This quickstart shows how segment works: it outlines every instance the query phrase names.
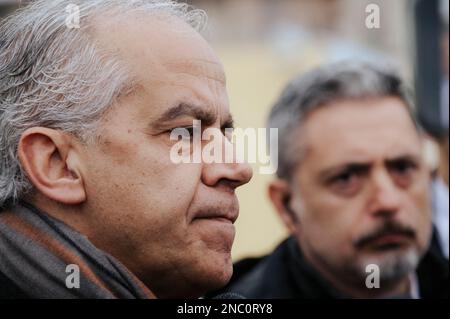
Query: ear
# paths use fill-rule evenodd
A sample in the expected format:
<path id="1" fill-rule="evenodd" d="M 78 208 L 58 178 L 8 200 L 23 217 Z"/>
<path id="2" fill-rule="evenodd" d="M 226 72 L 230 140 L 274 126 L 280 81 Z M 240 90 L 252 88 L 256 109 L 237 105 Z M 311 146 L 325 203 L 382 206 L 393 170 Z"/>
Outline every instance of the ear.
<path id="1" fill-rule="evenodd" d="M 268 189 L 269 197 L 277 212 L 290 233 L 294 234 L 298 231 L 296 226 L 298 222 L 297 217 L 295 213 L 291 208 L 290 204 L 291 196 L 291 188 L 288 182 L 282 179 L 277 178 L 270 183 Z"/>
<path id="2" fill-rule="evenodd" d="M 84 187 L 78 162 L 77 150 L 74 145 L 72 137 L 62 132 L 51 129 L 40 127 L 35 127 L 26 130 L 22 135 L 18 147 L 18 154 L 20 162 L 28 177 L 38 191 L 47 197 L 60 203 L 69 205 L 80 204 L 86 200 L 86 193 Z"/>

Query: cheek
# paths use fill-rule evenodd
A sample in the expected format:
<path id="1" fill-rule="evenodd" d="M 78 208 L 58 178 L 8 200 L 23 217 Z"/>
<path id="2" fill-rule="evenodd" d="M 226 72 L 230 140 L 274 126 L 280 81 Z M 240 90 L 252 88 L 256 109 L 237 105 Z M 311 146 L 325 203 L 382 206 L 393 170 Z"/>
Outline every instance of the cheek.
<path id="1" fill-rule="evenodd" d="M 316 182 L 309 173 L 307 169 L 300 169 L 298 175 L 298 179 L 301 201 L 300 210 L 296 210 L 299 216 L 299 232 L 300 240 L 307 240 L 313 246 L 325 253 L 333 254 L 336 252 L 340 252 L 347 247 L 351 248 L 352 240 L 354 233 L 358 231 L 360 220 L 359 220 L 364 204 L 362 198 L 357 197 L 353 199 L 344 198 L 340 198 L 335 195 Z"/>
<path id="2" fill-rule="evenodd" d="M 408 193 L 409 198 L 409 202 L 413 204 L 415 208 L 419 210 L 421 215 L 425 217 L 429 217 L 431 199 L 430 195 L 431 181 L 427 173 L 423 173 L 413 185 Z"/>
<path id="3" fill-rule="evenodd" d="M 429 179 L 425 177 L 420 181 L 416 183 L 407 194 L 406 199 L 405 218 L 407 218 L 406 223 L 416 229 L 419 242 L 424 247 L 427 243 L 428 239 L 431 235 L 432 227 L 431 221 L 432 217 L 432 207 L 430 193 Z"/>
<path id="4" fill-rule="evenodd" d="M 328 195 L 323 192 L 321 194 L 309 199 L 305 204 L 305 211 L 300 222 L 300 233 L 304 233 L 311 245 L 316 247 L 325 253 L 332 254 L 336 252 L 342 253 L 348 248 L 350 251 L 354 234 L 357 233 L 359 227 L 361 227 L 359 218 L 362 205 L 359 199 L 345 200 L 338 199 L 334 196 Z"/>
<path id="5" fill-rule="evenodd" d="M 101 209 L 106 209 L 112 215 L 126 212 L 134 217 L 128 225 L 124 223 L 124 227 L 130 227 L 137 231 L 141 228 L 145 232 L 151 223 L 153 229 L 164 228 L 165 221 L 173 223 L 176 219 L 178 223 L 185 222 L 187 211 L 200 179 L 200 172 L 201 168 L 197 165 L 182 164 L 178 165 L 172 163 L 160 146 L 144 147 L 134 144 L 128 144 L 128 146 L 123 146 L 95 156 L 95 160 L 91 160 L 89 175 L 86 181 L 86 186 L 88 194 L 88 199 Z"/>

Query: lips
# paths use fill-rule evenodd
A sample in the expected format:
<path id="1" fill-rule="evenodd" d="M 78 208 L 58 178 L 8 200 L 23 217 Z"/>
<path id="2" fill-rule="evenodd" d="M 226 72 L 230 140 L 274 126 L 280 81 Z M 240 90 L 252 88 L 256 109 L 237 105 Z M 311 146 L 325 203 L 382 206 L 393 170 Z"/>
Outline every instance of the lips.
<path id="1" fill-rule="evenodd" d="M 208 210 L 203 210 L 199 212 L 196 213 L 193 220 L 208 220 L 226 223 L 229 223 L 234 224 L 237 219 L 239 214 L 237 209 L 231 209 L 227 210 L 219 209 L 210 209 Z"/>
<path id="2" fill-rule="evenodd" d="M 391 234 L 386 234 L 377 238 L 373 240 L 372 239 L 372 243 L 378 246 L 390 245 L 403 243 L 409 239 L 409 237 L 399 233 L 389 233 Z"/>
<path id="3" fill-rule="evenodd" d="M 381 227 L 367 235 L 363 236 L 356 240 L 354 244 L 357 249 L 363 249 L 367 247 L 371 248 L 380 249 L 394 249 L 409 243 L 415 239 L 416 235 L 415 230 L 411 227 L 400 224 L 399 223 L 390 221 L 385 224 Z"/>
<path id="4" fill-rule="evenodd" d="M 401 247 L 408 243 L 411 239 L 411 237 L 403 233 L 397 232 L 390 233 L 386 233 L 382 235 L 372 238 L 371 240 L 366 242 L 365 246 L 374 249 L 385 250 L 396 249 Z"/>

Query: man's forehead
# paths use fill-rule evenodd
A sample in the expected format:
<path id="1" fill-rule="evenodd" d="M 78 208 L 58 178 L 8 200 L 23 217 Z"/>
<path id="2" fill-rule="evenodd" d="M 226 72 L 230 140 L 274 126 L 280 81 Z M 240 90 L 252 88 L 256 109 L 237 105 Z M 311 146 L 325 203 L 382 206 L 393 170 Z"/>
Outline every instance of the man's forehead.
<path id="1" fill-rule="evenodd" d="M 337 101 L 331 104 L 320 107 L 312 112 L 304 119 L 303 132 L 310 139 L 315 143 L 326 141 L 328 142 L 339 141 L 341 145 L 355 143 L 359 141 L 370 143 L 370 139 L 381 139 L 390 134 L 397 136 L 391 136 L 394 138 L 400 135 L 404 138 L 408 138 L 417 141 L 419 137 L 417 130 L 406 105 L 399 98 L 389 97 L 379 97 L 381 98 L 357 99 Z"/>
<path id="2" fill-rule="evenodd" d="M 180 74 L 186 74 L 195 76 L 200 77 L 204 77 L 207 79 L 219 82 L 220 84 L 225 85 L 226 83 L 226 77 L 223 68 L 222 64 L 217 60 L 210 59 L 204 58 L 194 58 L 190 59 L 182 58 L 174 59 L 170 61 L 164 61 L 162 64 L 166 69 L 172 72 Z"/>
<path id="3" fill-rule="evenodd" d="M 180 18 L 156 13 L 150 14 L 140 13 L 142 14 L 134 14 L 126 19 L 117 20 L 113 17 L 105 16 L 96 23 L 95 34 L 100 45 L 116 53 L 135 71 L 158 72 L 158 66 L 163 66 L 171 69 L 178 69 L 182 72 L 198 74 L 203 73 L 207 76 L 223 82 L 225 78 L 222 65 L 212 49 L 199 33 Z"/>
<path id="4" fill-rule="evenodd" d="M 304 160 L 308 157 L 317 165 L 331 165 L 349 162 L 370 162 L 389 159 L 404 155 L 415 156 L 420 156 L 422 151 L 419 135 L 404 105 L 400 101 L 379 99 L 378 103 L 374 100 L 375 105 L 357 105 L 357 103 L 369 103 L 369 101 L 355 101 L 350 104 L 339 106 L 326 106 L 313 112 L 305 121 L 303 127 L 298 133 L 301 138 Z"/>
<path id="5" fill-rule="evenodd" d="M 391 129 L 384 127 L 379 127 L 379 130 L 373 129 L 374 130 L 355 129 L 355 130 L 328 132 L 319 136 L 318 134 L 312 136 L 311 132 L 307 133 L 302 140 L 306 150 L 310 153 L 317 155 L 325 160 L 328 158 L 344 159 L 358 158 L 385 157 L 394 156 L 398 153 L 408 153 L 413 154 L 420 153 L 421 148 L 420 137 L 413 132 L 409 132 L 395 129 Z"/>
<path id="6" fill-rule="evenodd" d="M 160 65 L 161 72 L 157 74 L 150 74 L 144 75 L 143 88 L 149 97 L 159 93 L 168 94 L 166 99 L 172 101 L 167 105 L 161 105 L 161 108 L 157 108 L 159 112 L 166 112 L 168 107 L 174 110 L 183 111 L 190 110 L 194 112 L 181 112 L 186 115 L 191 115 L 195 118 L 221 118 L 229 116 L 229 111 L 228 98 L 226 92 L 225 75 L 221 65 L 213 61 L 205 59 L 173 59 Z M 208 116 L 197 116 L 197 114 L 208 114 Z"/>
<path id="7" fill-rule="evenodd" d="M 216 103 L 227 104 L 224 98 L 225 92 L 225 76 L 222 64 L 209 45 L 199 34 L 186 23 L 179 18 L 165 16 L 161 17 L 150 15 L 144 16 L 140 15 L 115 24 L 106 18 L 99 24 L 97 35 L 101 44 L 118 53 L 119 57 L 125 62 L 137 85 L 142 93 L 152 97 L 159 92 L 167 96 L 168 91 L 173 92 L 170 99 L 186 98 L 180 102 L 193 103 L 200 106 L 209 105 L 217 107 Z M 190 101 L 185 97 L 195 97 L 197 101 Z M 161 108 L 167 108 L 167 103 L 161 103 Z M 174 107 L 174 100 L 169 103 Z"/>

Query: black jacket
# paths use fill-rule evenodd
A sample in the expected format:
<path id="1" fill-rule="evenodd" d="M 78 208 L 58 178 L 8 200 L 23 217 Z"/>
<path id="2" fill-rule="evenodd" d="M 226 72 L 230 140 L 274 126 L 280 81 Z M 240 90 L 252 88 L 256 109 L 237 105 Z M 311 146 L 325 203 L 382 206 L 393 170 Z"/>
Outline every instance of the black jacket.
<path id="1" fill-rule="evenodd" d="M 28 299 L 27 295 L 23 292 L 9 279 L 1 272 L 0 273 L 0 299 Z"/>
<path id="2" fill-rule="evenodd" d="M 286 299 L 297 298 L 318 299 L 347 298 L 337 291 L 322 278 L 303 257 L 295 239 L 290 237 L 278 246 L 272 254 L 261 258 L 252 258 L 243 260 L 235 264 L 233 276 L 229 284 L 222 290 L 217 293 L 233 292 L 249 298 L 281 298 Z M 420 294 L 420 298 L 449 298 L 449 263 L 433 244 L 422 260 L 417 270 Z"/>

